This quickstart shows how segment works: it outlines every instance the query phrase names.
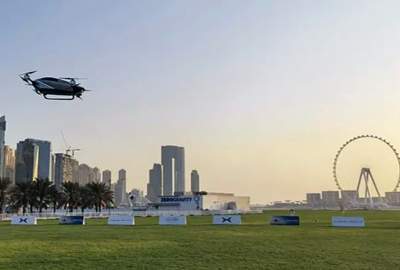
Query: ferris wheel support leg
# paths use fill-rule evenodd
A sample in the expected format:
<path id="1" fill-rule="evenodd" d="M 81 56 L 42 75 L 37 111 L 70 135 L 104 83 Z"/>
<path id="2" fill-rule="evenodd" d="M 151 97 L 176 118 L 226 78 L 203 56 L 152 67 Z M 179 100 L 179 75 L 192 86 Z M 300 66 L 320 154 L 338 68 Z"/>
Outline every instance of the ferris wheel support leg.
<path id="1" fill-rule="evenodd" d="M 371 205 L 371 198 L 368 184 L 369 180 L 369 175 L 364 169 L 363 175 L 364 173 L 365 187 L 365 202 L 367 205 L 368 201 Z"/>
<path id="2" fill-rule="evenodd" d="M 359 194 L 359 190 L 361 182 L 363 175 L 363 171 L 361 171 L 360 174 L 358 182 L 356 192 L 357 190 L 357 196 Z"/>
<path id="3" fill-rule="evenodd" d="M 381 195 L 378 189 L 375 181 L 371 173 L 370 172 L 370 177 L 371 179 L 377 194 L 380 199 L 381 197 Z"/>

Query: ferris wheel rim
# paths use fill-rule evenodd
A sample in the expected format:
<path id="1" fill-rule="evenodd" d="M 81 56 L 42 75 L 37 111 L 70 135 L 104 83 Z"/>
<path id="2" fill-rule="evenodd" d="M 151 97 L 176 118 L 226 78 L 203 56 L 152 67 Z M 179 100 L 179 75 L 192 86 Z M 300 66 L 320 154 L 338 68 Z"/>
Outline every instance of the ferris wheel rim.
<path id="1" fill-rule="evenodd" d="M 340 184 L 339 179 L 337 175 L 337 164 L 340 156 L 343 151 L 348 145 L 357 140 L 359 140 L 367 138 L 375 139 L 380 141 L 387 145 L 391 150 L 395 156 L 397 161 L 398 167 L 398 174 L 395 186 L 392 192 L 396 192 L 400 186 L 400 158 L 399 153 L 398 153 L 396 148 L 387 140 L 382 137 L 377 136 L 373 135 L 361 135 L 353 137 L 352 138 L 348 140 L 340 147 L 335 156 L 333 163 L 332 171 L 334 180 L 337 187 L 341 192 L 343 189 Z"/>

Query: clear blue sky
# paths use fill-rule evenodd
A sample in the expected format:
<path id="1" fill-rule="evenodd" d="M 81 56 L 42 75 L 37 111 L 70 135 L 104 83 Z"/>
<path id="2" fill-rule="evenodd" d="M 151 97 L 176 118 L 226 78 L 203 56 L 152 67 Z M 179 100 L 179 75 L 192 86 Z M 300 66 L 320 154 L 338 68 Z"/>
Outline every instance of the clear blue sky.
<path id="1" fill-rule="evenodd" d="M 128 187 L 145 188 L 148 168 L 160 160 L 160 145 L 170 144 L 185 145 L 187 164 L 187 187 L 191 168 L 199 169 L 202 189 L 251 195 L 254 203 L 288 198 L 303 199 L 305 192 L 335 188 L 331 176 L 331 162 L 336 150 L 347 138 L 363 133 L 378 133 L 400 146 L 399 109 L 400 89 L 399 74 L 400 22 L 398 15 L 399 1 L 190 1 L 0 1 L 0 49 L 1 113 L 5 113 L 8 120 L 7 143 L 15 146 L 16 142 L 27 137 L 52 140 L 55 151 L 63 151 L 64 146 L 60 133 L 62 129 L 69 143 L 84 150 L 77 155 L 79 160 L 102 169 L 111 168 L 115 180 L 117 168 L 128 169 Z M 38 69 L 36 76 L 63 76 L 88 77 L 82 85 L 95 91 L 86 94 L 83 101 L 69 102 L 48 102 L 36 95 L 18 79 L 18 73 Z M 394 184 L 391 165 L 380 164 L 382 180 L 391 188 Z M 357 169 L 347 175 L 359 173 Z"/>

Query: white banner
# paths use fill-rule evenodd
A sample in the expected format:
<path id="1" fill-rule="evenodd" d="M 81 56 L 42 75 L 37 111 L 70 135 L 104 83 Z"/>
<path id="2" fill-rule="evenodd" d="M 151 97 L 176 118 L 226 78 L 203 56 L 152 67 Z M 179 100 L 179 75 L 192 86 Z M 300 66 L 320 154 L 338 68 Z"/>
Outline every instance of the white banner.
<path id="1" fill-rule="evenodd" d="M 241 223 L 241 216 L 239 215 L 213 215 L 213 224 L 222 225 L 240 225 Z"/>
<path id="2" fill-rule="evenodd" d="M 159 224 L 162 225 L 186 225 L 187 223 L 187 221 L 186 216 L 159 216 Z"/>
<path id="3" fill-rule="evenodd" d="M 135 224 L 134 220 L 134 216 L 130 215 L 113 215 L 115 216 L 110 216 L 108 219 L 108 225 L 133 225 Z"/>
<path id="4" fill-rule="evenodd" d="M 332 226 L 337 227 L 365 227 L 364 217 L 349 217 L 333 216 L 332 219 Z"/>
<path id="5" fill-rule="evenodd" d="M 11 220 L 11 224 L 14 225 L 37 225 L 37 218 L 32 216 L 13 216 Z"/>

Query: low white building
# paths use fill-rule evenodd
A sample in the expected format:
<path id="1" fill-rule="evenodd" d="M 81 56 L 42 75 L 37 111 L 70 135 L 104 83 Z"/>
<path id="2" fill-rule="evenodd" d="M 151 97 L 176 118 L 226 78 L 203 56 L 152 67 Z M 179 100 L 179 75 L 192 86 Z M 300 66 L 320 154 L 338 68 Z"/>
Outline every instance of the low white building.
<path id="1" fill-rule="evenodd" d="M 400 192 L 386 192 L 385 195 L 386 202 L 390 205 L 399 206 L 400 204 Z"/>

